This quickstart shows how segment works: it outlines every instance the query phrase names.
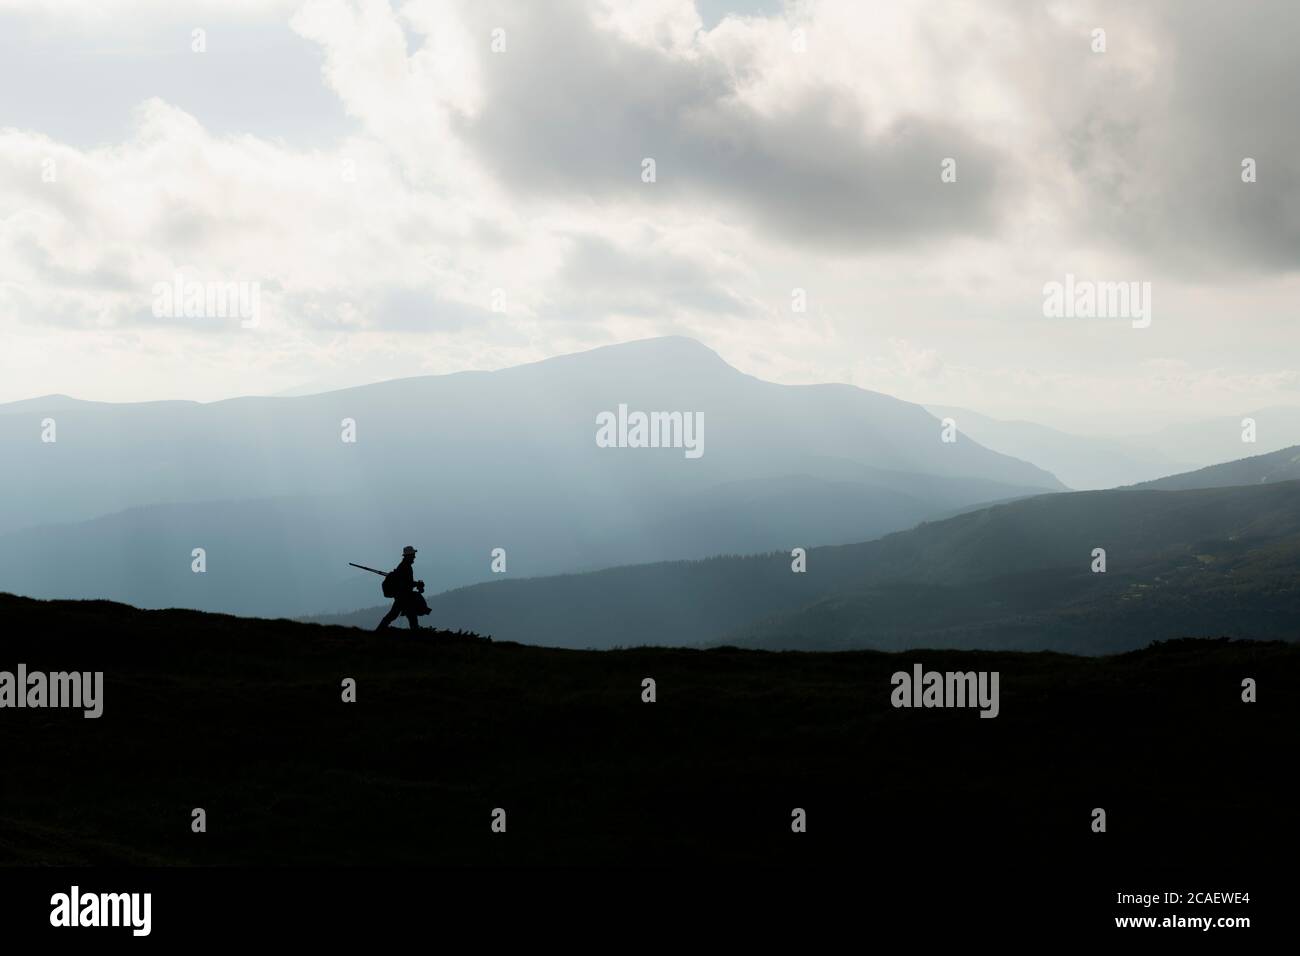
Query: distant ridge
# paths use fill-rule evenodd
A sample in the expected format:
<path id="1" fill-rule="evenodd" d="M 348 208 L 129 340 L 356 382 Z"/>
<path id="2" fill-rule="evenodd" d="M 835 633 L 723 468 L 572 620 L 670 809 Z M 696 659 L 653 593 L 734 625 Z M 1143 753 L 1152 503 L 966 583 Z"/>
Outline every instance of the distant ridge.
<path id="1" fill-rule="evenodd" d="M 790 552 L 622 567 L 586 574 L 499 581 L 436 595 L 431 619 L 445 626 L 474 629 L 510 640 L 568 647 L 603 647 L 644 644 L 737 644 L 775 649 L 974 647 L 1098 654 L 1129 650 L 1178 635 L 1229 632 L 1249 638 L 1295 640 L 1300 629 L 1300 480 L 1273 484 L 1171 491 L 1132 489 L 1042 495 L 973 511 L 864 543 L 808 550 L 806 573 L 792 573 Z M 383 611 L 373 608 L 328 620 L 371 627 Z M 1106 551 L 1106 573 L 1092 573 L 1095 548 Z"/>
<path id="2" fill-rule="evenodd" d="M 654 561 L 862 541 L 975 505 L 1063 488 L 1049 472 L 961 437 L 955 444 L 941 441 L 941 423 L 920 406 L 843 384 L 787 386 L 744 375 L 698 341 L 672 337 L 612 345 L 502 370 L 407 378 L 302 397 L 244 397 L 215 402 L 95 403 L 56 398 L 0 406 L 0 444 L 7 456 L 0 474 L 0 589 L 46 598 L 111 598 L 146 607 L 183 606 L 245 614 L 296 616 L 364 606 L 378 597 L 373 581 L 347 567 L 351 560 L 380 566 L 408 541 L 422 546 L 420 572 L 435 590 L 491 580 L 490 553 L 505 548 L 510 574 L 540 575 Z M 703 422 L 700 455 L 687 459 L 680 448 L 600 447 L 597 420 L 625 407 L 637 413 L 674 412 Z M 210 556 L 208 573 L 191 572 L 191 552 L 200 547 Z M 57 423 L 57 442 L 42 440 L 45 417 Z"/>
<path id="3" fill-rule="evenodd" d="M 1212 488 L 1282 482 L 1300 479 L 1300 444 L 1270 453 L 1207 467 L 1193 471 L 1141 483 L 1133 486 L 1140 489 L 1181 490 L 1200 488 Z"/>

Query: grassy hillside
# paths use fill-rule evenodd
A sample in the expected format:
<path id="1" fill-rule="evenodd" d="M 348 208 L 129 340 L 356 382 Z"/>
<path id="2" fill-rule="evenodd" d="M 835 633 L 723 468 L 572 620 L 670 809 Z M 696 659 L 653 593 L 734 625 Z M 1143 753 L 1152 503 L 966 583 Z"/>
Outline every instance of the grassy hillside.
<path id="1" fill-rule="evenodd" d="M 1283 782 L 1300 707 L 1300 646 L 1204 639 L 1174 642 L 1118 657 L 945 652 L 805 654 L 645 648 L 603 653 L 545 649 L 445 633 L 370 635 L 347 629 L 176 611 L 143 611 L 103 602 L 47 603 L 0 595 L 8 633 L 0 668 L 105 670 L 104 716 L 94 721 L 66 711 L 0 709 L 0 741 L 6 769 L 0 789 L 0 861 L 7 863 L 361 863 L 812 862 L 873 866 L 872 872 L 959 872 L 984 880 L 1013 854 L 1026 874 L 1099 867 L 1133 880 L 1145 865 L 1251 864 L 1296 832 Z M 889 705 L 890 675 L 919 661 L 928 668 L 1000 671 L 1000 717 L 980 720 L 975 710 L 896 710 Z M 1090 833 L 1090 810 L 1100 805 L 1110 814 L 1107 834 Z M 1240 702 L 1240 680 L 1259 680 L 1260 703 Z M 209 833 L 189 832 L 193 807 L 207 809 Z M 808 833 L 790 833 L 794 807 L 808 811 Z M 490 813 L 507 809 L 507 834 L 490 833 Z M 340 680 L 357 680 L 357 703 L 340 701 Z M 640 701 L 645 676 L 657 680 L 657 703 Z"/>
<path id="2" fill-rule="evenodd" d="M 1256 638 L 1295 639 L 1300 628 L 1300 481 L 1241 487 L 1162 491 L 1128 489 L 1038 496 L 963 514 L 866 543 L 809 550 L 806 573 L 792 573 L 789 553 L 624 567 L 581 575 L 493 582 L 435 596 L 431 621 L 515 640 L 570 647 L 605 647 L 634 644 L 757 643 L 771 648 L 822 649 L 855 647 L 966 646 L 1101 653 L 1125 650 L 1188 633 L 1230 633 Z M 384 611 L 380 607 L 333 620 L 372 628 Z M 1107 573 L 1091 573 L 1093 549 L 1106 549 Z"/>
<path id="3" fill-rule="evenodd" d="M 1300 637 L 1300 481 L 1271 486 L 1169 492 L 1117 491 L 1036 498 L 883 539 L 865 583 L 729 632 L 728 639 L 745 645 L 823 650 L 851 647 L 891 649 L 913 646 L 1060 650 L 1075 653 L 1115 653 L 1189 633 L 1231 633 L 1248 638 L 1294 640 Z M 1107 572 L 1092 572 L 1092 549 L 1106 549 Z"/>
<path id="4" fill-rule="evenodd" d="M 1300 444 L 1269 453 L 1211 466 L 1194 471 L 1153 480 L 1134 486 L 1139 488 L 1159 490 L 1175 490 L 1270 483 L 1300 480 Z"/>

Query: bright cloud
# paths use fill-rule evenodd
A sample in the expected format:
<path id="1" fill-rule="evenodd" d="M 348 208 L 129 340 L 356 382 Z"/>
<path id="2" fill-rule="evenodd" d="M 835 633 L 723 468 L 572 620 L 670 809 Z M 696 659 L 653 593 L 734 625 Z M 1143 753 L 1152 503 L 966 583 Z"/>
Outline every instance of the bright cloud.
<path id="1" fill-rule="evenodd" d="M 0 128 L 0 327 L 5 343 L 0 401 L 53 391 L 106 398 L 216 397 L 524 361 L 622 339 L 661 334 L 693 334 L 745 370 L 790 382 L 834 380 L 1026 419 L 1078 402 L 1078 417 L 1112 412 L 1133 399 L 1190 417 L 1235 405 L 1300 403 L 1292 311 L 1300 252 L 1300 136 L 1286 96 L 1300 72 L 1281 37 L 1300 15 L 1280 0 L 1233 11 L 1212 3 L 961 4 L 945 0 L 873 5 L 844 0 L 744 6 L 706 23 L 691 0 L 637 3 L 494 0 L 328 0 L 175 6 L 131 0 L 106 21 L 98 4 L 0 1 L 0 22 L 36 51 L 53 36 L 71 64 L 120 46 L 121 58 L 157 57 L 152 94 L 125 85 L 116 100 L 61 88 L 58 68 L 43 72 L 37 89 L 63 136 L 34 120 Z M 284 113 L 284 134 L 239 128 L 239 115 L 195 95 L 186 110 L 168 92 L 203 87 L 203 65 L 237 53 L 264 89 L 314 83 L 331 108 L 305 95 Z M 1153 282 L 1152 328 L 1044 319 L 1040 289 L 1065 275 Z M 179 273 L 194 280 L 259 282 L 266 321 L 253 331 L 223 320 L 155 318 L 152 289 Z M 0 86 L 13 91 L 38 61 L 1 43 Z M 122 113 L 121 135 L 86 143 L 65 130 L 100 130 L 106 103 Z M 1258 181 L 1242 183 L 1242 158 L 1258 161 Z M 209 52 L 192 52 L 196 28 L 204 29 Z M 1106 29 L 1106 52 L 1094 52 L 1096 27 Z M 956 182 L 941 181 L 944 160 L 953 159 Z"/>

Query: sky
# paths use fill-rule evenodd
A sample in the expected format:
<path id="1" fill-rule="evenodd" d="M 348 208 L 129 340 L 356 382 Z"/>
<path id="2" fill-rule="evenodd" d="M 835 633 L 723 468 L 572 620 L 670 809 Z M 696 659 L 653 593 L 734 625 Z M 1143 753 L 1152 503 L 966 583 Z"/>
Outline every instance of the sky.
<path id="1" fill-rule="evenodd" d="M 659 334 L 693 336 L 743 371 L 782 383 L 845 382 L 907 399 L 1088 431 L 1123 431 L 1300 402 L 1300 130 L 1292 97 L 1300 85 L 1300 7 L 1290 0 L 1116 2 L 667 0 L 410 0 L 0 0 L 0 402 L 56 393 L 111 402 L 282 394 L 423 374 L 497 368 Z M 1072 276 L 1083 282 L 1132 282 L 1149 291 L 1150 319 L 1045 315 L 1045 286 Z M 257 288 L 258 320 L 159 311 L 159 288 L 186 281 Z"/>

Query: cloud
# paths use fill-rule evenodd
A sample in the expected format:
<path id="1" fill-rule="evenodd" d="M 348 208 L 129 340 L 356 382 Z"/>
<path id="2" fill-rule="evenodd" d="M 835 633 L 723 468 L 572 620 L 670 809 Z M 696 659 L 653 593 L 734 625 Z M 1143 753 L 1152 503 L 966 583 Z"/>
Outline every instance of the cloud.
<path id="1" fill-rule="evenodd" d="M 728 286 L 728 279 L 735 280 L 742 277 L 740 266 L 711 250 L 678 242 L 647 225 L 626 241 L 594 233 L 582 233 L 568 237 L 569 250 L 551 288 L 557 291 L 546 303 L 549 314 L 598 317 L 615 315 L 672 318 L 684 313 L 742 315 L 753 312 L 756 305 Z"/>
<path id="2" fill-rule="evenodd" d="M 843 380 L 955 404 L 1055 401 L 1123 403 L 1126 393 L 1191 410 L 1239 393 L 1285 395 L 1295 382 L 1276 359 L 1295 344 L 1291 314 L 1300 249 L 1300 133 L 1289 102 L 1300 68 L 1288 45 L 1300 12 L 1281 0 L 1231 7 L 1200 0 L 1132 3 L 911 2 L 732 3 L 474 0 L 279 0 L 234 7 L 240 29 L 219 30 L 217 48 L 270 43 L 255 75 L 272 78 L 277 57 L 295 96 L 268 110 L 225 109 L 198 89 L 193 56 L 149 59 L 149 95 L 130 100 L 139 82 L 86 95 L 86 72 L 49 73 L 57 129 L 26 118 L 0 132 L 0 323 L 17 356 L 61 349 L 60 363 L 6 362 L 7 389 L 201 397 L 241 387 L 270 392 L 318 376 L 314 365 L 379 370 L 417 349 L 404 368 L 494 367 L 629 337 L 694 334 L 746 369 L 795 381 Z M 161 0 L 129 0 L 107 21 L 95 4 L 0 1 L 9 37 L 57 36 L 70 63 L 97 58 L 105 45 L 134 62 L 133 42 L 171 14 Z M 1065 274 L 1154 281 L 1158 314 L 1148 336 L 1121 338 L 1111 327 L 1042 322 L 1040 288 Z M 268 319 L 256 334 L 151 317 L 149 290 L 178 271 L 196 279 L 260 281 Z M 132 123 L 109 141 L 99 134 L 108 96 Z M 1186 375 L 1154 376 L 1146 362 L 1172 357 L 1189 365 Z M 143 356 L 179 363 L 193 374 L 150 373 Z M 1258 160 L 1259 182 L 1240 182 L 1241 157 Z M 940 160 L 956 159 L 957 182 L 940 182 Z M 791 311 L 792 288 L 807 290 L 808 313 Z M 1107 52 L 1091 51 L 1091 30 L 1107 29 Z M 657 181 L 641 181 L 644 158 L 655 158 Z"/>
<path id="3" fill-rule="evenodd" d="M 951 234 L 991 232 L 1017 200 L 1016 160 L 973 126 L 963 126 L 942 111 L 919 111 L 864 95 L 859 82 L 870 75 L 820 67 L 817 54 L 793 52 L 785 19 L 726 20 L 715 32 L 704 33 L 690 3 L 669 3 L 600 17 L 599 6 L 568 0 L 546 5 L 484 3 L 454 7 L 414 2 L 402 8 L 402 23 L 371 3 L 359 14 L 331 0 L 313 0 L 295 21 L 326 50 L 326 76 L 350 110 L 407 159 L 412 175 L 439 179 L 462 149 L 515 198 L 625 205 L 644 210 L 689 205 L 696 215 L 746 218 L 774 240 L 858 249 Z M 959 184 L 940 183 L 940 162 L 949 156 L 959 160 Z M 649 157 L 658 165 L 655 184 L 642 182 L 642 162 Z M 491 53 L 492 31 L 503 30 L 504 51 Z M 420 45 L 407 52 L 405 25 Z"/>
<path id="4" fill-rule="evenodd" d="M 1231 6 L 1207 0 L 1140 5 L 1099 5 L 1109 29 L 1106 54 L 1075 52 L 1065 59 L 1072 80 L 1061 98 L 1042 101 L 1042 114 L 1058 116 L 1068 166 L 1065 186 L 1076 199 L 1066 209 L 1077 220 L 1077 231 L 1124 249 L 1162 269 L 1184 276 L 1211 274 L 1293 272 L 1300 266 L 1300 126 L 1286 118 L 1292 107 L 1288 92 L 1300 86 L 1300 63 L 1286 37 L 1294 36 L 1300 13 L 1289 0 L 1268 0 Z M 1258 182 L 1242 182 L 1242 161 L 1249 156 L 1258 162 Z"/>
<path id="5" fill-rule="evenodd" d="M 919 348 L 907 340 L 891 340 L 898 366 L 905 377 L 927 379 L 935 378 L 943 374 L 945 364 L 934 349 Z"/>
<path id="6" fill-rule="evenodd" d="M 1300 232 L 1300 128 L 1288 121 L 1284 91 L 1300 82 L 1300 66 L 1280 41 L 1298 15 L 1285 0 L 1263 0 L 1242 13 L 1214 3 L 1133 5 L 1106 2 L 1041 8 L 1000 0 L 970 8 L 926 0 L 898 9 L 831 0 L 760 16 L 722 18 L 709 30 L 689 0 L 627 5 L 562 0 L 542 6 L 487 0 L 473 4 L 413 0 L 394 13 L 385 4 L 311 0 L 294 19 L 298 28 L 323 46 L 327 79 L 347 108 L 403 159 L 406 175 L 430 182 L 457 180 L 516 202 L 594 203 L 644 214 L 690 208 L 697 217 L 746 222 L 769 242 L 860 254 L 965 237 L 1011 242 L 1029 219 L 1050 225 L 1062 247 L 1100 243 L 1173 273 L 1294 270 Z M 1240 162 L 1251 154 L 1266 172 L 1256 184 L 1240 183 Z M 1107 29 L 1108 49 L 1094 53 L 1091 32 L 1100 22 Z M 940 162 L 955 159 L 957 183 L 940 182 Z M 656 162 L 656 183 L 640 180 L 645 158 Z M 802 30 L 807 52 L 792 50 L 793 30 Z M 492 53 L 493 31 L 500 31 L 506 48 Z"/>

